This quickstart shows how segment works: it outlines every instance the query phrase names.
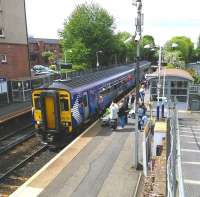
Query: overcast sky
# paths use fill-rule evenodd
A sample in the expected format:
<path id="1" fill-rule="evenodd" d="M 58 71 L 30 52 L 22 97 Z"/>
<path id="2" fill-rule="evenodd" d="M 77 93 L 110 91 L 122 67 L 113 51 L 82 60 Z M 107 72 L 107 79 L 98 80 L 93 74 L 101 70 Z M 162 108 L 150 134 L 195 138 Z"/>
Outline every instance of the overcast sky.
<path id="1" fill-rule="evenodd" d="M 192 0 L 188 1 L 184 0 L 143 0 L 143 8 L 144 18 L 143 35 L 148 34 L 152 35 L 154 37 L 157 44 L 163 44 L 173 36 L 182 35 L 190 37 L 195 44 L 200 33 L 200 13 L 199 15 L 200 2 L 197 0 Z M 71 14 L 76 5 L 86 2 L 91 2 L 91 0 L 26 0 L 26 7 L 28 26 L 28 30 L 29 34 L 35 37 L 46 38 L 58 38 L 58 30 L 63 28 L 63 24 L 64 20 Z M 132 0 L 93 0 L 92 2 L 98 3 L 102 7 L 106 9 L 115 19 L 116 31 L 127 31 L 133 34 L 135 30 L 134 19 L 136 15 L 136 8 L 132 4 Z"/>

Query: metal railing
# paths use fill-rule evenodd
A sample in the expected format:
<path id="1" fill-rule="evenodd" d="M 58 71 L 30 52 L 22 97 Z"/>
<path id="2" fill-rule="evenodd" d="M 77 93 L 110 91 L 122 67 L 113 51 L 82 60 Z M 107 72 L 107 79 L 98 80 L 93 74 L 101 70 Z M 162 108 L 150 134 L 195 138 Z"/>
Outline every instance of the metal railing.
<path id="1" fill-rule="evenodd" d="M 189 93 L 191 94 L 195 94 L 200 95 L 200 85 L 192 85 L 190 88 Z"/>
<path id="2" fill-rule="evenodd" d="M 167 196 L 170 197 L 176 197 L 176 196 L 180 197 L 184 197 L 184 186 L 182 177 L 181 158 L 180 140 L 179 127 L 178 116 L 177 112 L 175 108 L 174 109 L 173 107 L 171 115 L 172 113 L 173 115 L 169 121 L 168 140 L 168 149 L 167 168 Z"/>

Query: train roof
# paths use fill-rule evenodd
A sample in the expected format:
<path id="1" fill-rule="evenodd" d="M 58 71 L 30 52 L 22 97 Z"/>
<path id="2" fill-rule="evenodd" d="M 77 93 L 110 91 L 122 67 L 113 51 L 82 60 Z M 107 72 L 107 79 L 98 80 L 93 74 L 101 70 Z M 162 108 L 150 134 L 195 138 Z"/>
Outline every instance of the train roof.
<path id="1" fill-rule="evenodd" d="M 86 89 L 96 86 L 102 83 L 104 83 L 110 80 L 112 80 L 119 77 L 124 75 L 134 70 L 135 70 L 135 68 L 136 64 L 128 64 L 130 65 L 125 65 L 112 68 L 91 73 L 75 78 L 74 77 L 71 81 L 57 80 L 49 87 L 52 88 L 66 89 L 72 92 L 80 91 Z M 150 62 L 144 61 L 140 63 L 141 67 L 149 66 L 150 64 Z"/>

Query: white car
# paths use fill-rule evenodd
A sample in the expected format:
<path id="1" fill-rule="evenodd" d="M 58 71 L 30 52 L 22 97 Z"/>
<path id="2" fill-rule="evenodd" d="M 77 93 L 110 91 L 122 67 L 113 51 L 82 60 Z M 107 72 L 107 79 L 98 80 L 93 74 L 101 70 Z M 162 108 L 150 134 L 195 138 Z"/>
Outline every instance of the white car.
<path id="1" fill-rule="evenodd" d="M 35 75 L 50 74 L 55 73 L 55 71 L 52 71 L 54 70 L 48 68 L 48 67 L 41 65 L 35 65 L 32 69 L 32 70 L 35 74 Z"/>

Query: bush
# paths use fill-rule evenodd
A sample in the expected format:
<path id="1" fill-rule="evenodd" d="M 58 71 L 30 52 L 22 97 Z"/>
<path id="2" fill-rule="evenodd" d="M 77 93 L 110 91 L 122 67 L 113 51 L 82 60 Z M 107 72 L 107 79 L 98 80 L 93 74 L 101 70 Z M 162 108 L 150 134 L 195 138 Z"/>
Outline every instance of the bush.
<path id="1" fill-rule="evenodd" d="M 87 64 L 83 63 L 84 64 L 81 64 L 73 66 L 73 70 L 79 71 L 83 71 L 89 69 L 89 66 Z"/>
<path id="2" fill-rule="evenodd" d="M 172 68 L 176 68 L 177 67 L 173 64 L 168 63 L 166 67 L 168 69 Z"/>
<path id="3" fill-rule="evenodd" d="M 50 65 L 49 68 L 55 71 L 56 69 L 56 65 Z"/>

